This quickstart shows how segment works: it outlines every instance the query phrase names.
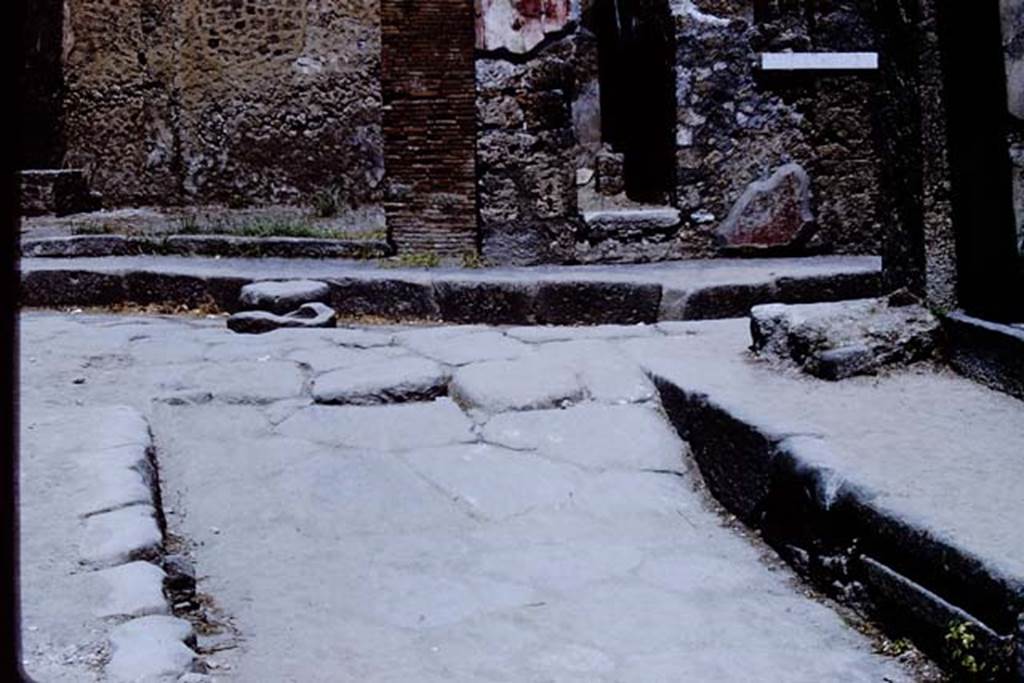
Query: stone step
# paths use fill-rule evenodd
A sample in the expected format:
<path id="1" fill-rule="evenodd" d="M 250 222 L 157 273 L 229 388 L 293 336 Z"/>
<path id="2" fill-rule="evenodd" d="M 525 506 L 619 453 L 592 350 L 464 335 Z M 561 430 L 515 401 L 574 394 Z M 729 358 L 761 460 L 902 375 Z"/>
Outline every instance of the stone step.
<path id="1" fill-rule="evenodd" d="M 311 259 L 360 259 L 383 258 L 393 254 L 393 248 L 383 239 L 330 239 L 299 237 L 254 237 L 224 234 L 151 236 L 110 235 L 79 235 L 21 239 L 20 256 L 30 258 L 38 257 L 63 258 L 100 257 L 142 255 L 173 255 L 188 256 L 284 258 Z"/>
<path id="2" fill-rule="evenodd" d="M 54 214 L 63 215 L 85 211 L 95 210 L 99 205 L 98 197 L 90 192 L 84 171 L 79 169 L 42 169 L 19 171 L 21 214 L 27 216 Z"/>

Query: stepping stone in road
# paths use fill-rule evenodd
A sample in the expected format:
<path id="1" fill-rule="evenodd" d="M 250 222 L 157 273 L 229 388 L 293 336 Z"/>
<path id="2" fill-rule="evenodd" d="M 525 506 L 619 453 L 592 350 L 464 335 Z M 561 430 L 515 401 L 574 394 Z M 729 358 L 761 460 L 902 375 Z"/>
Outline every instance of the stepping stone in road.
<path id="1" fill-rule="evenodd" d="M 230 317 L 227 322 L 228 328 L 235 332 L 243 334 L 261 334 L 281 328 L 321 328 L 334 327 L 338 319 L 335 310 L 321 303 L 316 302 L 303 304 L 298 310 L 284 315 L 280 315 L 265 311 L 248 311 L 235 314 Z"/>
<path id="2" fill-rule="evenodd" d="M 313 395 L 316 402 L 328 404 L 368 405 L 431 400 L 444 394 L 448 380 L 448 374 L 439 363 L 420 358 L 409 357 L 368 363 L 332 371 L 318 377 L 313 383 Z"/>
<path id="3" fill-rule="evenodd" d="M 244 310 L 263 310 L 282 315 L 295 310 L 305 303 L 329 301 L 330 287 L 324 282 L 308 280 L 290 280 L 288 281 L 268 281 L 252 283 L 243 287 L 240 294 L 239 301 Z"/>

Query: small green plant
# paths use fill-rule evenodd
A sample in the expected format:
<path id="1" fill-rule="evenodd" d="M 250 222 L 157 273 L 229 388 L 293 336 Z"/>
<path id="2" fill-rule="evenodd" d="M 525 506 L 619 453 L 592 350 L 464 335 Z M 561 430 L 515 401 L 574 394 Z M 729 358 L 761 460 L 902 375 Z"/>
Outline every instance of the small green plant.
<path id="1" fill-rule="evenodd" d="M 394 267 L 425 268 L 435 268 L 441 265 L 441 259 L 438 254 L 431 252 L 408 252 L 400 254 L 385 264 Z"/>
<path id="2" fill-rule="evenodd" d="M 116 234 L 116 226 L 105 223 L 83 223 L 74 226 L 72 229 L 72 234 L 77 235 L 97 235 Z"/>
<path id="3" fill-rule="evenodd" d="M 175 230 L 177 234 L 190 235 L 198 234 L 201 232 L 199 219 L 196 213 L 189 212 L 181 216 L 177 219 L 177 224 Z"/>
<path id="4" fill-rule="evenodd" d="M 461 255 L 462 267 L 469 269 L 479 269 L 485 267 L 485 262 L 481 254 L 480 254 L 475 250 L 467 250 Z"/>
<path id="5" fill-rule="evenodd" d="M 969 623 L 961 621 L 951 621 L 944 638 L 951 664 L 959 670 L 955 674 L 957 680 L 995 680 L 1004 672 L 1002 663 L 997 661 L 993 662 L 988 658 L 993 655 L 998 659 L 1000 655 L 996 653 L 986 653 Z"/>
<path id="6" fill-rule="evenodd" d="M 315 216 L 322 218 L 327 218 L 336 216 L 339 211 L 341 198 L 339 189 L 325 190 L 327 189 L 316 192 L 312 199 L 312 203 Z"/>
<path id="7" fill-rule="evenodd" d="M 881 653 L 885 655 L 897 657 L 907 652 L 912 648 L 912 644 L 910 640 L 906 638 L 898 638 L 894 640 L 885 640 L 880 649 Z"/>

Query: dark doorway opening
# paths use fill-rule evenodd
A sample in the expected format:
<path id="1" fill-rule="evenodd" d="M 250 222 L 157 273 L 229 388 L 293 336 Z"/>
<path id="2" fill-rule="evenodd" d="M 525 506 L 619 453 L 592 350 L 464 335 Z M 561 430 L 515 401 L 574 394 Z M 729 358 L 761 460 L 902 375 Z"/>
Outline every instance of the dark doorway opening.
<path id="1" fill-rule="evenodd" d="M 61 167 L 64 148 L 61 131 L 61 113 L 63 93 L 62 57 L 63 43 L 63 0 L 36 0 L 25 5 L 20 28 L 25 47 L 24 61 L 17 75 L 18 87 L 18 135 L 16 154 L 16 161 L 18 169 L 52 169 Z"/>
<path id="2" fill-rule="evenodd" d="M 1007 109 L 1007 88 L 1000 25 L 1000 4 L 995 0 L 966 4 L 957 0 L 943 0 L 937 3 L 938 29 L 945 85 L 953 211 L 957 245 L 959 292 L 962 307 L 972 315 L 999 322 L 1018 322 L 1024 319 L 1024 275 L 1017 243 L 1012 196 L 1012 171 L 1008 150 L 1009 116 Z"/>
<path id="3" fill-rule="evenodd" d="M 603 141 L 624 156 L 623 176 L 627 196 L 634 201 L 656 204 L 671 204 L 674 192 L 675 158 L 675 93 L 674 58 L 675 46 L 670 13 L 665 0 L 596 0 L 594 7 L 594 24 L 598 40 L 598 59 L 602 132 Z"/>

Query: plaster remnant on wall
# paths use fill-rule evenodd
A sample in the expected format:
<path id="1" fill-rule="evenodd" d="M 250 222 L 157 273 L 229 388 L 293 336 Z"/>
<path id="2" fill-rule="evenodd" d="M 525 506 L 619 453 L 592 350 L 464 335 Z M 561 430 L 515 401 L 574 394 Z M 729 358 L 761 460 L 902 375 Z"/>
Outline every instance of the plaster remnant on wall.
<path id="1" fill-rule="evenodd" d="M 527 54 L 539 45 L 549 36 L 565 29 L 571 20 L 571 8 L 569 0 L 475 0 L 476 16 L 476 48 L 488 52 L 503 50 L 516 54 Z"/>

